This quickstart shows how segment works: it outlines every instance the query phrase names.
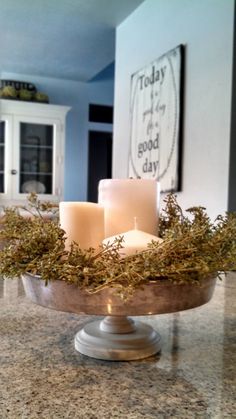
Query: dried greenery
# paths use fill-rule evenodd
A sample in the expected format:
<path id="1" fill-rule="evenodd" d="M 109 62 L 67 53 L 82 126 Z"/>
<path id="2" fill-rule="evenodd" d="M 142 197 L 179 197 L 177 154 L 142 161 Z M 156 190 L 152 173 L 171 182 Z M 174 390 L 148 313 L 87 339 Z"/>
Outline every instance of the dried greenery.
<path id="1" fill-rule="evenodd" d="M 185 215 L 172 194 L 168 195 L 165 201 L 165 208 L 160 216 L 159 229 L 163 242 L 152 242 L 145 251 L 123 258 L 118 254 L 122 246 L 122 236 L 117 240 L 115 244 L 102 247 L 98 253 L 93 249 L 83 250 L 74 242 L 68 252 L 65 248 L 65 233 L 59 226 L 57 209 L 52 203 L 40 202 L 36 194 L 31 194 L 28 199 L 28 207 L 11 208 L 5 209 L 4 215 L 1 220 L 0 239 L 1 243 L 0 258 L 0 274 L 4 277 L 12 277 L 19 276 L 27 272 L 38 275 L 47 282 L 51 280 L 59 280 L 77 284 L 80 288 L 92 293 L 97 292 L 107 287 L 115 287 L 122 297 L 132 294 L 135 289 L 150 281 L 160 281 L 167 279 L 176 283 L 194 283 L 198 284 L 207 277 L 231 270 L 236 269 L 236 214 L 230 213 L 220 216 L 212 223 L 204 207 L 195 207 L 188 209 Z M 21 215 L 22 210 L 28 214 Z"/>

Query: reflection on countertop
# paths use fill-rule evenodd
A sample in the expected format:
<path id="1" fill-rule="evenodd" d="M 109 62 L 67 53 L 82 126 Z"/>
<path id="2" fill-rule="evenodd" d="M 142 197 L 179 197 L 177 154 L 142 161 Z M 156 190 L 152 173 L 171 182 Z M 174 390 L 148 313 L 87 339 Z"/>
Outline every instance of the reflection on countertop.
<path id="1" fill-rule="evenodd" d="M 74 348 L 74 334 L 94 317 L 58 312 L 34 305 L 25 296 L 21 280 L 16 279 L 0 281 L 0 359 L 1 363 L 0 376 L 0 419 L 96 419 L 187 418 L 236 418 L 236 273 L 231 273 L 222 281 L 218 281 L 213 298 L 208 304 L 198 308 L 179 313 L 145 317 L 145 322 L 152 325 L 162 336 L 162 354 L 138 361 L 124 362 L 99 361 L 79 354 Z"/>

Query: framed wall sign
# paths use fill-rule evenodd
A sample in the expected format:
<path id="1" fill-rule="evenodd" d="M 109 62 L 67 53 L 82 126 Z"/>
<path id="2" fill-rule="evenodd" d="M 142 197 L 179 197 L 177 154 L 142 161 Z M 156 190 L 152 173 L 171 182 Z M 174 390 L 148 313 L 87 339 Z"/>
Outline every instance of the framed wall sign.
<path id="1" fill-rule="evenodd" d="M 180 177 L 181 143 L 180 143 L 182 107 L 183 59 L 183 46 L 180 45 L 149 64 L 149 65 L 132 75 L 131 80 L 131 87 L 130 118 L 131 125 L 129 159 L 128 168 L 128 176 L 131 177 L 149 178 L 159 180 L 162 192 L 176 191 L 180 189 Z"/>

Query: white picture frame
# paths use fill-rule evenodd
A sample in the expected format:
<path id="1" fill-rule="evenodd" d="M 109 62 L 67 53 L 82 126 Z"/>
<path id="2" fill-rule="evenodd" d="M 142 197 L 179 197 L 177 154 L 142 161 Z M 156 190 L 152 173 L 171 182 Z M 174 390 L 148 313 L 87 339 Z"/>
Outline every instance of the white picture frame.
<path id="1" fill-rule="evenodd" d="M 130 121 L 130 143 L 128 163 L 128 177 L 139 178 L 146 178 L 155 179 L 160 182 L 161 192 L 167 192 L 180 190 L 181 176 L 181 151 L 180 136 L 182 136 L 181 129 L 182 105 L 183 46 L 180 45 L 163 55 L 132 75 L 131 80 Z"/>

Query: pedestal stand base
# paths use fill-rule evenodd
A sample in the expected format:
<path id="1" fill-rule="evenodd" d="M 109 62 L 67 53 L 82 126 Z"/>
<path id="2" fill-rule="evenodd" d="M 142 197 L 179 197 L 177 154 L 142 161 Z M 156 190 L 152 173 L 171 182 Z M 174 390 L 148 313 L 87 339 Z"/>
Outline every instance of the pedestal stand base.
<path id="1" fill-rule="evenodd" d="M 101 321 L 96 321 L 88 324 L 80 331 L 75 335 L 75 349 L 83 354 L 94 358 L 106 360 L 123 361 L 142 359 L 150 356 L 160 351 L 161 348 L 160 343 L 160 335 L 151 327 L 143 323 L 136 321 L 124 316 L 107 316 Z"/>

